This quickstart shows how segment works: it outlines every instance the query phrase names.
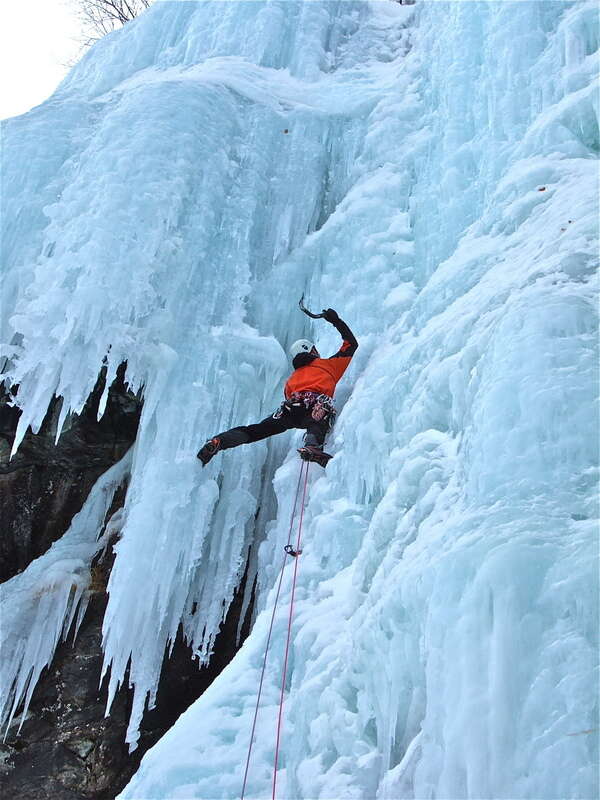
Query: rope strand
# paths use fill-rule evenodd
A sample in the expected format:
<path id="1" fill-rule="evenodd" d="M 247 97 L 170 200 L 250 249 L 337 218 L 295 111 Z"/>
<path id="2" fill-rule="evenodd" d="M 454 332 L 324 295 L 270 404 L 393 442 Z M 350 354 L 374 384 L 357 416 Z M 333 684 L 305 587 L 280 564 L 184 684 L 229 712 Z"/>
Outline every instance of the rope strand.
<path id="1" fill-rule="evenodd" d="M 293 616 L 294 601 L 302 532 L 302 524 L 303 520 L 309 468 L 310 462 L 307 462 L 301 506 L 296 549 L 297 555 L 295 559 L 289 615 L 286 645 L 280 698 L 277 733 L 273 777 L 272 800 L 276 800 L 276 792 L 277 772 L 280 744 L 282 724 L 283 709 L 285 686 L 290 642 Z"/>
<path id="2" fill-rule="evenodd" d="M 262 691 L 267 660 L 277 606 L 280 594 L 285 566 L 287 558 L 284 556 L 279 578 L 278 586 L 272 612 L 268 636 L 266 644 L 262 668 L 251 734 L 241 794 L 241 800 L 244 800 L 250 763 L 259 708 Z M 294 502 L 290 520 L 287 545 L 291 543 L 293 524 L 295 516 L 300 486 L 303 475 L 305 462 L 306 464 L 306 474 L 308 474 L 308 462 L 302 461 L 296 489 Z"/>

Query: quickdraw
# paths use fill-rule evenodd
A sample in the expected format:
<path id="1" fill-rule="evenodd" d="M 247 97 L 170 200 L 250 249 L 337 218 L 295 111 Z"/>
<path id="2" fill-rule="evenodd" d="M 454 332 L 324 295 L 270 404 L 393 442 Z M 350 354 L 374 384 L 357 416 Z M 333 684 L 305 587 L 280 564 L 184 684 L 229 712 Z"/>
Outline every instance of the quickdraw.
<path id="1" fill-rule="evenodd" d="M 316 397 L 312 405 L 311 412 L 312 418 L 316 421 L 320 421 L 328 417 L 330 420 L 330 426 L 332 426 L 335 419 L 336 411 L 332 400 L 328 395 L 321 394 Z"/>

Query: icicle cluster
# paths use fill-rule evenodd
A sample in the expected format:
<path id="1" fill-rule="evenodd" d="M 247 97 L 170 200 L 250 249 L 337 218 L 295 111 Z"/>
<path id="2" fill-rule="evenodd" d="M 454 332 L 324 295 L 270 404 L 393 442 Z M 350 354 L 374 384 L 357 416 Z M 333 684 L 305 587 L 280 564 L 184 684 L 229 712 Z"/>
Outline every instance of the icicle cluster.
<path id="1" fill-rule="evenodd" d="M 275 581 L 287 530 L 295 476 L 294 435 L 222 454 L 201 471 L 194 454 L 205 438 L 226 427 L 258 420 L 275 407 L 288 368 L 283 349 L 302 334 L 314 336 L 322 353 L 337 346 L 336 334 L 322 322 L 309 329 L 294 304 L 304 290 L 312 305 L 335 307 L 357 333 L 361 346 L 336 395 L 341 412 L 329 445 L 335 456 L 324 474 L 311 475 L 279 785 L 285 797 L 578 797 L 597 795 L 597 712 L 593 676 L 597 660 L 595 498 L 597 452 L 595 271 L 597 250 L 597 10 L 592 2 L 505 3 L 271 2 L 157 3 L 132 25 L 98 43 L 48 103 L 6 125 L 8 208 L 22 208 L 5 239 L 11 309 L 2 334 L 23 413 L 19 434 L 40 423 L 53 392 L 65 396 L 65 409 L 82 407 L 104 357 L 112 374 L 125 358 L 133 387 L 144 386 L 145 399 L 104 626 L 105 667 L 110 669 L 110 701 L 129 663 L 135 698 L 128 739 L 134 746 L 145 702 L 153 703 L 165 646 L 181 625 L 200 660 L 206 659 L 250 552 L 249 581 L 259 574 L 258 613 L 251 635 L 231 665 L 147 756 L 122 798 L 230 798 L 239 793 Z M 268 797 L 286 613 L 276 620 L 248 794 Z"/>

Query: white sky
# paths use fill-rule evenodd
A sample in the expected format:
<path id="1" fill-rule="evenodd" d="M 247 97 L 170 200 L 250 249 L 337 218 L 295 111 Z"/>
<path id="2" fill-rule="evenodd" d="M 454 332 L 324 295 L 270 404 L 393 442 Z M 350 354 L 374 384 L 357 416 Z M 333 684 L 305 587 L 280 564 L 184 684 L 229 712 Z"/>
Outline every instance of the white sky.
<path id="1" fill-rule="evenodd" d="M 78 24 L 72 9 L 75 0 L 0 0 L 0 119 L 21 114 L 48 98 L 66 74 L 68 67 L 64 65 L 76 56 L 80 47 L 76 41 L 79 31 Z"/>

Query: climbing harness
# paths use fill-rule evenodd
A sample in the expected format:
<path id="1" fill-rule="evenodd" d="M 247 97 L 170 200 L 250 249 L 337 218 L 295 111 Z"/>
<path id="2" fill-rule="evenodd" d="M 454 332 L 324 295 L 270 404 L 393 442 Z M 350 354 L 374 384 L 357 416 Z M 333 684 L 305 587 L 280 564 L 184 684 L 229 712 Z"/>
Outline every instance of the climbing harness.
<path id="1" fill-rule="evenodd" d="M 291 516 L 287 543 L 284 548 L 285 554 L 295 557 L 294 568 L 284 665 L 278 722 L 273 781 L 273 800 L 275 800 L 276 782 L 276 777 L 282 720 L 283 698 L 286 676 L 293 612 L 293 607 L 298 565 L 298 557 L 302 552 L 300 547 L 302 531 L 302 526 L 307 489 L 309 462 L 302 461 L 301 464 Z M 284 558 L 280 572 L 278 585 L 272 612 L 263 661 L 249 745 L 240 800 L 244 800 L 251 757 L 268 655 L 278 602 L 280 594 L 287 557 Z M 295 549 L 292 545 L 292 535 L 302 480 L 304 480 L 297 540 Z"/>
<path id="2" fill-rule="evenodd" d="M 329 420 L 329 429 L 333 426 L 336 415 L 336 410 L 332 398 L 327 395 L 316 392 L 309 391 L 293 392 L 280 406 L 272 415 L 274 419 L 279 419 L 284 413 L 288 413 L 294 409 L 304 408 L 311 413 L 312 419 L 318 422 L 326 418 Z"/>

